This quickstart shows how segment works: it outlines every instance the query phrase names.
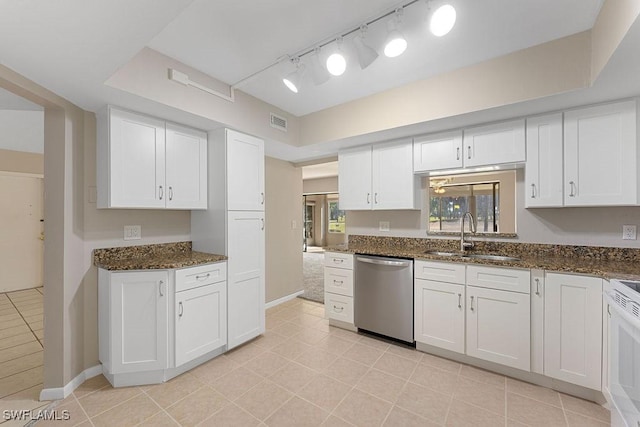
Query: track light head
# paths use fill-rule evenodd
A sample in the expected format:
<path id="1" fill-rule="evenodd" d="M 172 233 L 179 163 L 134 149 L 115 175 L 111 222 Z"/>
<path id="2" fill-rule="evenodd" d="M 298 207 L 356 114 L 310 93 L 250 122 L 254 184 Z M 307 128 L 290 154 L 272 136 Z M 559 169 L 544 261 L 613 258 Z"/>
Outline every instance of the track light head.
<path id="1" fill-rule="evenodd" d="M 321 48 L 317 47 L 319 48 L 314 49 L 314 52 L 311 57 L 311 76 L 312 80 L 316 86 L 320 85 L 328 81 L 331 76 L 325 67 L 320 61 L 321 53 Z"/>
<path id="2" fill-rule="evenodd" d="M 384 49 L 385 56 L 392 58 L 396 57 L 402 54 L 406 50 L 407 46 L 407 42 L 403 35 L 399 29 L 399 13 L 396 13 L 396 16 L 388 22 L 388 34 Z"/>
<path id="3" fill-rule="evenodd" d="M 290 73 L 282 79 L 285 86 L 293 92 L 298 93 L 300 89 L 305 68 L 305 64 L 300 64 L 299 58 L 295 58 L 291 61 L 296 65 L 296 70 Z"/>
<path id="4" fill-rule="evenodd" d="M 455 24 L 456 20 L 456 11 L 454 7 L 448 4 L 445 4 L 436 9 L 431 16 L 429 25 L 431 33 L 438 37 L 444 36 L 449 33 Z"/>
<path id="5" fill-rule="evenodd" d="M 360 35 L 356 36 L 353 41 L 356 48 L 360 68 L 364 70 L 366 68 L 378 58 L 378 53 L 371 47 L 365 43 L 365 40 L 367 27 L 368 26 L 364 25 L 361 27 L 361 31 Z"/>
<path id="6" fill-rule="evenodd" d="M 342 37 L 336 39 L 336 48 L 335 52 L 330 55 L 327 59 L 326 63 L 326 67 L 329 72 L 330 73 L 335 76 L 340 76 L 345 72 L 346 68 L 346 60 L 342 52 L 341 48 L 342 42 Z"/>

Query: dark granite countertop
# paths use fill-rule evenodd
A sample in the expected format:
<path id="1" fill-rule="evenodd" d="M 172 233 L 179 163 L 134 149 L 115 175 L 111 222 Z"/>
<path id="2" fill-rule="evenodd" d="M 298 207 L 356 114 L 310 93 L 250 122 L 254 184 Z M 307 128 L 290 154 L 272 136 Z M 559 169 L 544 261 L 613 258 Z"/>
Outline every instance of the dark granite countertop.
<path id="1" fill-rule="evenodd" d="M 453 262 L 515 268 L 532 269 L 590 275 L 610 279 L 640 280 L 640 259 L 640 250 L 634 249 L 590 247 L 563 245 L 546 245 L 521 243 L 477 242 L 476 248 L 468 253 L 504 255 L 519 257 L 518 261 L 489 260 L 427 254 L 428 251 L 442 251 L 459 253 L 459 249 L 455 246 L 460 241 L 401 238 L 385 238 L 365 236 L 358 236 L 351 242 L 351 235 L 349 244 L 331 247 L 326 249 L 330 251 L 385 256 L 434 261 Z"/>
<path id="2" fill-rule="evenodd" d="M 94 250 L 94 263 L 97 267 L 112 271 L 137 270 L 162 269 L 176 269 L 224 261 L 227 257 L 222 255 L 193 251 L 190 242 L 180 242 L 174 243 L 98 249 Z"/>

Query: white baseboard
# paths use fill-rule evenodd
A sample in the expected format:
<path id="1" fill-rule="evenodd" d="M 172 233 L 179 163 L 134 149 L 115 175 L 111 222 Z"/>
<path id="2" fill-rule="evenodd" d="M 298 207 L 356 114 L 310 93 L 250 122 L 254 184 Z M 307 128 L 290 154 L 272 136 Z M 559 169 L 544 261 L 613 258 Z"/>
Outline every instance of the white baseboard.
<path id="1" fill-rule="evenodd" d="M 65 398 L 85 381 L 98 375 L 102 374 L 103 370 L 102 365 L 97 365 L 86 369 L 63 387 L 57 388 L 51 388 L 43 389 L 40 394 L 40 401 L 56 400 L 60 400 Z"/>
<path id="2" fill-rule="evenodd" d="M 265 304 L 265 309 L 268 309 L 274 307 L 287 301 L 291 300 L 304 293 L 304 289 L 294 293 L 278 299 L 273 301 L 271 301 Z"/>

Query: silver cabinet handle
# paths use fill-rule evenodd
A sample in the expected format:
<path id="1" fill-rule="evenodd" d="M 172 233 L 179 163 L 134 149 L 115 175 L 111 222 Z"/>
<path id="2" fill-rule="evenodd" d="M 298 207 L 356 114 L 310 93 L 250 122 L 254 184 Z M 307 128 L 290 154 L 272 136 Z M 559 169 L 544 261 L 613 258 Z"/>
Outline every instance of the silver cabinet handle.
<path id="1" fill-rule="evenodd" d="M 460 160 L 460 147 L 457 147 L 456 150 L 456 160 Z"/>
<path id="2" fill-rule="evenodd" d="M 173 198 L 173 193 L 172 186 L 169 186 L 168 191 L 169 200 L 172 200 Z"/>
<path id="3" fill-rule="evenodd" d="M 340 264 L 344 262 L 344 259 L 339 259 L 333 258 L 333 262 L 336 263 L 340 263 Z"/>
<path id="4" fill-rule="evenodd" d="M 159 187 L 159 200 L 162 200 L 164 195 L 163 187 L 161 184 Z"/>
<path id="5" fill-rule="evenodd" d="M 333 308 L 335 312 L 341 313 L 344 309 L 344 307 L 338 307 L 335 305 L 333 305 Z"/>
<path id="6" fill-rule="evenodd" d="M 265 228 L 265 220 L 263 219 L 261 219 L 261 230 L 264 230 Z"/>
<path id="7" fill-rule="evenodd" d="M 184 312 L 183 303 L 181 302 L 179 302 L 179 312 L 178 317 L 180 318 L 182 317 Z"/>
<path id="8" fill-rule="evenodd" d="M 334 279 L 333 282 L 334 284 L 338 284 L 341 285 L 345 282 L 341 280 L 339 281 Z"/>
<path id="9" fill-rule="evenodd" d="M 377 204 L 378 204 L 378 195 L 377 191 L 374 195 L 374 203 Z"/>
<path id="10" fill-rule="evenodd" d="M 461 297 L 462 297 L 461 293 L 458 293 L 458 308 L 462 308 L 461 305 Z"/>
<path id="11" fill-rule="evenodd" d="M 468 149 L 468 158 L 470 161 L 471 157 L 471 147 L 469 144 Z"/>
<path id="12" fill-rule="evenodd" d="M 162 287 L 164 283 L 165 282 L 161 280 L 160 282 L 159 280 L 159 293 L 160 297 L 163 297 L 164 295 L 162 289 Z"/>
<path id="13" fill-rule="evenodd" d="M 263 192 L 261 192 L 261 204 L 264 205 L 265 201 L 265 193 Z"/>
<path id="14" fill-rule="evenodd" d="M 196 280 L 201 280 L 209 278 L 211 275 L 211 273 L 208 273 L 204 275 L 198 275 L 194 278 L 196 278 Z"/>
<path id="15" fill-rule="evenodd" d="M 474 311 L 474 305 L 473 307 L 474 300 L 474 296 L 471 296 L 470 299 L 471 304 L 470 305 L 470 310 L 473 311 Z"/>
<path id="16" fill-rule="evenodd" d="M 540 294 L 540 287 L 539 289 L 540 283 L 540 279 L 538 278 L 535 279 L 536 285 L 536 289 L 535 294 L 539 296 Z"/>
<path id="17" fill-rule="evenodd" d="M 535 198 L 536 197 L 535 194 L 536 193 L 535 190 L 535 185 L 533 182 L 531 185 L 531 198 Z"/>
<path id="18" fill-rule="evenodd" d="M 570 181 L 569 183 L 570 187 L 570 192 L 569 197 L 575 197 L 575 183 L 574 181 Z"/>
<path id="19" fill-rule="evenodd" d="M 367 204 L 370 204 L 370 193 L 367 193 Z"/>

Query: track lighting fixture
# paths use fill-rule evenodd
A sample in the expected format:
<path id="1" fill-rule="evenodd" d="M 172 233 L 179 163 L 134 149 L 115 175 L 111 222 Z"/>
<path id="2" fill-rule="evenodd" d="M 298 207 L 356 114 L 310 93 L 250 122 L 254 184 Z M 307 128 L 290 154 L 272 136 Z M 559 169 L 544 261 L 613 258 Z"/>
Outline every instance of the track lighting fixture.
<path id="1" fill-rule="evenodd" d="M 328 81 L 331 76 L 324 65 L 320 62 L 321 48 L 319 47 L 315 48 L 310 60 L 311 62 L 311 76 L 312 80 L 315 85 L 320 85 Z"/>
<path id="2" fill-rule="evenodd" d="M 360 26 L 360 34 L 354 38 L 354 45 L 356 48 L 357 55 L 360 68 L 364 70 L 366 68 L 377 59 L 378 53 L 371 47 L 365 43 L 366 34 L 367 30 L 367 25 Z"/>
<path id="3" fill-rule="evenodd" d="M 445 35 L 450 32 L 455 24 L 456 20 L 456 11 L 454 7 L 448 4 L 445 4 L 436 9 L 432 15 L 430 21 L 430 30 L 435 36 L 440 37 Z"/>
<path id="4" fill-rule="evenodd" d="M 336 48 L 335 52 L 330 55 L 327 59 L 326 63 L 326 67 L 329 72 L 330 73 L 335 76 L 340 76 L 345 72 L 346 68 L 346 60 L 343 54 L 341 49 L 342 41 L 343 41 L 341 36 L 340 38 L 336 39 Z"/>
<path id="5" fill-rule="evenodd" d="M 285 77 L 283 78 L 283 82 L 293 93 L 298 93 L 301 86 L 304 69 L 305 68 L 304 64 L 300 64 L 298 56 L 297 58 L 292 59 L 292 63 L 294 63 L 296 67 L 296 70 L 290 73 Z"/>
<path id="6" fill-rule="evenodd" d="M 393 58 L 402 54 L 407 49 L 407 42 L 403 35 L 399 30 L 400 24 L 400 17 L 403 9 L 397 9 L 395 15 L 387 24 L 388 30 L 388 34 L 384 49 L 384 52 L 387 57 Z"/>

